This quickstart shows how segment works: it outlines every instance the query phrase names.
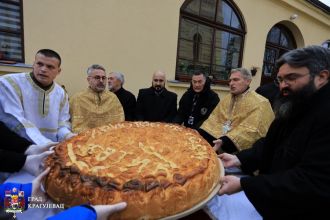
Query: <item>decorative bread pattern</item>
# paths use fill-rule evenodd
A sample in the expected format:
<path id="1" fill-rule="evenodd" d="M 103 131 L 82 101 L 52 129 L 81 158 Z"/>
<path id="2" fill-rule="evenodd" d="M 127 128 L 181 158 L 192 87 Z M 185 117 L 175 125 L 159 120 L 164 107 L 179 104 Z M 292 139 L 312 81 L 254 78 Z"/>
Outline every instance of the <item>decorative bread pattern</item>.
<path id="1" fill-rule="evenodd" d="M 128 206 L 124 211 L 114 214 L 110 219 L 157 219 L 179 213 L 192 207 L 206 198 L 218 183 L 220 175 L 220 166 L 217 157 L 212 148 L 195 130 L 172 124 L 144 122 L 124 122 L 113 125 L 109 125 L 85 131 L 67 141 L 60 143 L 55 149 L 55 153 L 46 159 L 46 165 L 51 167 L 51 171 L 47 177 L 45 183 L 47 194 L 56 202 L 63 203 L 68 207 L 84 203 L 99 204 L 111 204 L 126 200 Z"/>

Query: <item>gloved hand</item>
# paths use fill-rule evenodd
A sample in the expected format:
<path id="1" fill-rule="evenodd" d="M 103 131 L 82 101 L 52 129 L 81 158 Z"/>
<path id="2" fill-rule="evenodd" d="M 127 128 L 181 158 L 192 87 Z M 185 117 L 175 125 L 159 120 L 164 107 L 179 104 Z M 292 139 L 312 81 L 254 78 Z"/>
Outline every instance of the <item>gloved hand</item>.
<path id="1" fill-rule="evenodd" d="M 77 136 L 77 134 L 75 133 L 69 133 L 65 138 L 66 140 L 71 138 L 75 136 Z"/>
<path id="2" fill-rule="evenodd" d="M 107 220 L 110 215 L 116 212 L 118 212 L 126 208 L 127 204 L 126 202 L 121 202 L 116 204 L 110 205 L 99 205 L 91 206 L 95 209 L 97 216 L 97 220 Z"/>
<path id="3" fill-rule="evenodd" d="M 38 176 L 43 169 L 43 160 L 49 155 L 55 152 L 53 151 L 46 151 L 38 155 L 28 155 L 26 158 L 25 164 L 24 165 L 22 169 L 23 169 L 35 176 Z"/>
<path id="4" fill-rule="evenodd" d="M 58 142 L 51 142 L 46 144 L 40 145 L 30 145 L 26 151 L 25 150 L 25 155 L 35 155 L 43 153 L 43 152 L 51 150 L 52 147 L 58 144 Z"/>
<path id="5" fill-rule="evenodd" d="M 49 173 L 50 169 L 49 167 L 45 170 L 32 181 L 32 190 L 31 197 L 32 197 L 38 200 L 38 202 L 43 203 L 47 203 L 45 202 L 49 199 L 48 198 L 45 193 L 41 188 L 42 179 Z"/>

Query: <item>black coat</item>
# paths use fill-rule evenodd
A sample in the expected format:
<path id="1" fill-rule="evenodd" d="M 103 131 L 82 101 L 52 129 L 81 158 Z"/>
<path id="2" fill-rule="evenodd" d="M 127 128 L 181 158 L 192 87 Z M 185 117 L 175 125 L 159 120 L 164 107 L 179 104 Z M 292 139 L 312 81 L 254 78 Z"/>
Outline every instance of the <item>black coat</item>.
<path id="1" fill-rule="evenodd" d="M 139 121 L 165 122 L 172 122 L 177 112 L 177 95 L 174 93 L 169 91 L 164 88 L 163 92 L 161 94 L 157 95 L 152 87 L 144 89 L 140 89 L 138 94 L 136 110 L 136 119 Z"/>
<path id="2" fill-rule="evenodd" d="M 275 101 L 279 98 L 280 94 L 280 90 L 278 86 L 273 82 L 269 83 L 268 83 L 257 88 L 255 91 L 256 92 L 261 95 L 268 99 L 271 104 L 274 110 L 274 105 Z"/>
<path id="3" fill-rule="evenodd" d="M 134 95 L 130 92 L 121 87 L 120 89 L 115 92 L 115 93 L 121 104 L 123 108 L 125 116 L 125 121 L 134 121 L 135 117 L 136 99 Z"/>
<path id="4" fill-rule="evenodd" d="M 209 80 L 207 80 L 203 89 L 200 93 L 197 93 L 193 90 L 192 85 L 190 87 L 183 95 L 181 99 L 180 99 L 178 112 L 173 122 L 180 124 L 184 123 L 184 126 L 196 129 L 200 127 L 203 122 L 207 119 L 220 100 L 218 96 L 215 92 L 211 90 Z M 193 118 L 193 123 L 188 123 L 188 120 L 191 115 Z M 193 106 L 194 100 L 196 103 L 194 107 Z M 194 99 L 195 96 L 195 101 Z"/>
<path id="5" fill-rule="evenodd" d="M 0 123 L 0 135 L 1 139 L 0 150 L 0 172 L 16 172 L 18 171 L 24 166 L 26 158 L 26 155 L 24 155 L 25 150 L 29 147 L 32 143 L 13 132 L 9 129 L 1 122 Z"/>
<path id="6" fill-rule="evenodd" d="M 260 214 L 266 219 L 318 219 L 317 216 L 329 216 L 328 210 L 330 199 L 330 82 L 313 95 L 311 99 L 298 109 L 294 110 L 293 116 L 285 120 L 275 119 L 270 128 L 265 138 L 260 140 L 250 149 L 242 151 L 237 155 L 242 164 L 243 171 L 250 173 L 258 168 L 260 173 L 257 177 L 251 177 L 241 178 L 241 185 L 248 198 Z"/>

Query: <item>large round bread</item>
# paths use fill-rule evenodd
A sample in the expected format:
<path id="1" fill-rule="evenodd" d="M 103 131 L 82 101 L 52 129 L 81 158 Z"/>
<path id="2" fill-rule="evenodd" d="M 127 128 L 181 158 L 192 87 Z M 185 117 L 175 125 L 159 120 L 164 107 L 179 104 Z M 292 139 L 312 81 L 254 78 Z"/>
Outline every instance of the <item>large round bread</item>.
<path id="1" fill-rule="evenodd" d="M 113 204 L 124 200 L 129 204 L 124 211 L 114 214 L 110 219 L 157 219 L 185 211 L 204 200 L 208 196 L 218 183 L 220 175 L 220 167 L 218 159 L 211 146 L 194 130 L 173 124 L 141 122 L 124 122 L 113 125 L 104 126 L 86 131 L 70 139 L 59 144 L 55 149 L 55 153 L 46 159 L 46 164 L 51 170 L 45 181 L 45 187 L 48 194 L 55 202 L 63 203 L 68 207 L 85 203 L 95 204 Z"/>

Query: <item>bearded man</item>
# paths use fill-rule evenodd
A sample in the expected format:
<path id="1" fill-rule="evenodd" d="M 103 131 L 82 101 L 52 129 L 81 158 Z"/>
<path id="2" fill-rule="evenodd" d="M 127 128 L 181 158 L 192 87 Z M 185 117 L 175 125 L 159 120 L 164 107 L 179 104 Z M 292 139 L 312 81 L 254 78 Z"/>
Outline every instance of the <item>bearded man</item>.
<path id="1" fill-rule="evenodd" d="M 72 126 L 72 130 L 77 133 L 89 128 L 93 128 L 111 123 L 121 122 L 125 120 L 124 116 L 124 112 L 121 104 L 116 95 L 109 91 L 105 89 L 106 87 L 107 79 L 105 69 L 102 65 L 94 64 L 87 69 L 87 79 L 89 86 L 86 90 L 79 93 L 70 98 L 70 111 Z"/>
<path id="2" fill-rule="evenodd" d="M 152 79 L 152 86 L 149 88 L 140 89 L 138 94 L 136 108 L 136 120 L 141 121 L 164 122 L 172 122 L 177 112 L 177 94 L 167 90 L 165 87 L 166 77 L 165 72 L 159 70 L 154 72 Z"/>
<path id="3" fill-rule="evenodd" d="M 270 127 L 266 137 L 256 142 L 252 148 L 242 151 L 235 155 L 224 153 L 219 156 L 225 167 L 239 167 L 246 173 L 250 174 L 258 170 L 260 175 L 241 177 L 227 175 L 221 179 L 222 185 L 218 195 L 208 205 L 208 210 L 219 219 L 223 220 L 235 218 L 240 219 L 313 219 L 323 218 L 328 215 L 328 204 L 330 200 L 330 116 L 330 86 L 329 82 L 330 70 L 330 50 L 319 46 L 311 46 L 290 51 L 283 55 L 277 62 L 278 69 L 277 78 L 282 97 L 280 102 L 276 104 L 276 117 Z"/>

